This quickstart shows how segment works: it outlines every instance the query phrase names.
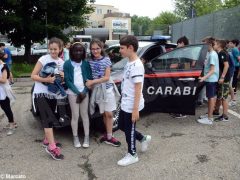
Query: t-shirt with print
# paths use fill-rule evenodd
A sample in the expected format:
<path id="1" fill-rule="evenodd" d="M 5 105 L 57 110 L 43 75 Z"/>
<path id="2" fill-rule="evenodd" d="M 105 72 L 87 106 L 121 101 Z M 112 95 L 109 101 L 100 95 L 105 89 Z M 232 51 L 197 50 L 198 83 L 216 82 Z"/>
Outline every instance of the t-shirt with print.
<path id="1" fill-rule="evenodd" d="M 45 55 L 39 58 L 38 63 L 39 61 L 42 65 L 42 69 L 46 64 L 53 62 L 55 62 L 57 65 L 58 71 L 63 71 L 63 66 L 64 62 L 61 58 L 55 59 L 54 59 L 48 54 L 46 55 Z M 55 94 L 48 91 L 48 87 L 42 83 L 37 81 L 35 81 L 34 89 L 33 94 L 46 94 L 50 95 L 55 96 Z"/>
<path id="2" fill-rule="evenodd" d="M 138 110 L 141 111 L 144 107 L 144 100 L 142 92 L 144 79 L 144 67 L 140 59 L 139 59 L 132 61 L 133 62 L 128 61 L 124 68 L 123 80 L 121 86 L 122 97 L 121 102 L 121 109 L 126 112 L 128 113 L 132 113 L 133 111 L 134 102 L 135 96 L 135 83 L 142 83 L 142 85 L 140 101 Z"/>
<path id="3" fill-rule="evenodd" d="M 219 62 L 217 53 L 214 51 L 212 51 L 207 53 L 207 57 L 204 64 L 204 76 L 207 75 L 207 74 L 210 70 L 211 65 L 214 65 L 214 73 L 204 81 L 209 82 L 218 82 L 219 78 Z"/>
<path id="4" fill-rule="evenodd" d="M 109 58 L 107 57 L 103 57 L 100 59 L 90 60 L 89 63 L 92 71 L 92 75 L 93 79 L 98 79 L 104 77 L 105 73 L 105 71 L 109 66 L 110 68 L 112 64 Z M 111 83 L 106 83 L 106 89 L 110 89 L 108 88 L 112 87 L 112 85 Z"/>
<path id="5" fill-rule="evenodd" d="M 230 58 L 227 52 L 226 52 L 222 50 L 222 52 L 221 50 L 218 54 L 219 62 L 219 75 L 221 76 L 223 72 L 224 68 L 224 62 L 228 62 L 229 64 L 229 58 Z M 225 76 L 224 81 L 226 82 L 230 82 L 230 77 L 231 79 L 230 74 L 230 70 L 228 67 L 228 70 Z"/>

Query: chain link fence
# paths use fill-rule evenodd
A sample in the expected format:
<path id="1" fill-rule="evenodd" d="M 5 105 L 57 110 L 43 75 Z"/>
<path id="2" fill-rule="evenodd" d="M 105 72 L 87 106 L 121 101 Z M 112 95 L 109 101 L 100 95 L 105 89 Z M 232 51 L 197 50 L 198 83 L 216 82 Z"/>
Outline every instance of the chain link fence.
<path id="1" fill-rule="evenodd" d="M 218 11 L 214 13 L 202 16 L 181 22 L 174 24 L 171 26 L 172 36 L 172 40 L 173 42 L 177 42 L 178 38 L 182 36 L 184 36 L 188 37 L 191 43 L 200 43 L 203 38 L 207 36 L 211 36 L 222 39 L 240 39 L 240 6 L 234 8 Z"/>

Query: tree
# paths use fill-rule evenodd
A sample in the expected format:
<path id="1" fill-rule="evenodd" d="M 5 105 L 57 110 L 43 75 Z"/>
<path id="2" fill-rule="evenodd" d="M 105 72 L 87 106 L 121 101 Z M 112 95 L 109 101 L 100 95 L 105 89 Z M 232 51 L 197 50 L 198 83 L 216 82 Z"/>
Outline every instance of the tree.
<path id="1" fill-rule="evenodd" d="M 1 0 L 0 7 L 0 27 L 1 25 L 0 31 L 2 34 L 6 34 L 13 44 L 17 46 L 21 45 L 25 45 L 25 55 L 27 59 L 30 55 L 31 43 L 36 42 L 43 41 L 45 37 L 51 37 L 56 36 L 62 38 L 66 38 L 66 35 L 63 34 L 63 29 L 67 28 L 71 26 L 84 27 L 86 24 L 86 15 L 91 13 L 93 9 L 92 7 L 87 5 L 89 0 Z"/>
<path id="2" fill-rule="evenodd" d="M 214 12 L 218 10 L 222 9 L 222 1 L 220 0 L 210 0 L 212 1 L 206 0 L 196 0 L 194 6 L 195 12 L 196 10 L 196 15 L 199 16 L 200 16 Z"/>
<path id="3" fill-rule="evenodd" d="M 240 5 L 240 0 L 225 0 L 223 3 L 223 7 L 226 8 L 230 8 L 235 7 Z"/>
<path id="4" fill-rule="evenodd" d="M 163 31 L 161 32 L 165 35 L 168 35 L 169 33 L 169 27 L 170 25 L 178 22 L 181 21 L 181 18 L 175 15 L 174 13 L 170 12 L 164 12 L 160 13 L 157 17 L 153 19 L 151 26 L 149 30 L 149 34 L 153 34 L 154 30 L 158 30 Z"/>
<path id="5" fill-rule="evenodd" d="M 148 31 L 152 20 L 148 17 L 142 17 L 144 16 L 137 17 L 139 16 L 135 15 L 131 17 L 131 20 L 132 30 L 134 33 L 134 35 L 148 35 L 147 32 Z"/>
<path id="6" fill-rule="evenodd" d="M 183 19 L 185 19 L 189 17 L 193 17 L 194 15 L 193 7 L 195 0 L 175 0 L 175 13 Z"/>
<path id="7" fill-rule="evenodd" d="M 176 14 L 183 18 L 183 19 L 192 18 L 196 16 L 199 16 L 211 13 L 222 8 L 222 1 L 220 0 L 210 0 L 212 1 L 206 0 L 175 0 L 175 10 Z"/>

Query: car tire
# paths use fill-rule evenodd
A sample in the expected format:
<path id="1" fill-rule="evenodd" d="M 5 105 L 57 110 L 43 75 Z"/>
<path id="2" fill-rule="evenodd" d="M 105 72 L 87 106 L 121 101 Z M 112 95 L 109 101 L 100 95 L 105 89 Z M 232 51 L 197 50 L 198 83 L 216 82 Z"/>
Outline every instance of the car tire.
<path id="1" fill-rule="evenodd" d="M 118 130 L 119 130 L 118 124 L 119 120 L 119 116 L 121 108 L 120 109 L 120 104 L 118 104 L 116 111 L 113 112 L 113 132 L 117 131 Z"/>
<path id="2" fill-rule="evenodd" d="M 31 111 L 34 117 L 38 117 L 39 116 L 39 112 L 35 104 L 36 104 L 35 101 L 36 100 L 32 98 L 34 97 L 32 96 L 34 88 L 34 86 L 33 84 L 31 91 L 31 107 L 30 111 Z"/>

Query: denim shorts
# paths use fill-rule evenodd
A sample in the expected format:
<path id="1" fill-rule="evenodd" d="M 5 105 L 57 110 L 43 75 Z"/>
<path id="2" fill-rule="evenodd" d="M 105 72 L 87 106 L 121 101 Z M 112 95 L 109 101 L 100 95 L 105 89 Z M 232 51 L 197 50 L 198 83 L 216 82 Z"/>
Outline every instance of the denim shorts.
<path id="1" fill-rule="evenodd" d="M 206 82 L 206 95 L 208 99 L 216 97 L 217 93 L 217 82 Z"/>

